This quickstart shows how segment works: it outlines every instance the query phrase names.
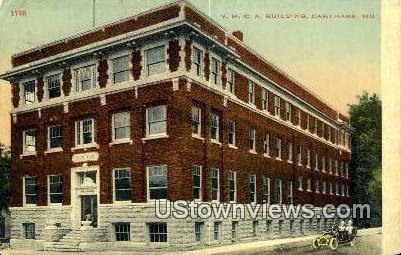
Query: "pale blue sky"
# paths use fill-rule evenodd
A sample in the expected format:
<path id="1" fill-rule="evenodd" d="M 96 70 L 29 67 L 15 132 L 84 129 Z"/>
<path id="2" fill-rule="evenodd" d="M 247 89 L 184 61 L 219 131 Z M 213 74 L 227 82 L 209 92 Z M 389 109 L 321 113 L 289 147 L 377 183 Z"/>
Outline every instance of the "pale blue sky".
<path id="1" fill-rule="evenodd" d="M 197 0 L 192 3 L 228 30 L 243 30 L 245 43 L 276 65 L 285 70 L 311 90 L 339 110 L 345 112 L 347 103 L 355 102 L 355 96 L 365 90 L 380 93 L 380 0 L 363 1 L 359 0 L 268 0 Z M 22 50 L 84 31 L 92 27 L 92 0 L 3 0 L 0 9 L 0 73 L 10 69 L 10 56 Z M 169 2 L 168 0 L 96 0 L 96 17 L 97 25 L 108 23 Z M 263 18 L 267 14 L 304 14 L 308 16 L 315 14 L 355 14 L 359 19 L 271 19 Z M 9 109 L 9 91 L 4 82 L 0 82 L 0 118 L 6 116 Z M 16 17 L 11 15 L 11 10 L 25 9 L 26 17 Z M 222 16 L 239 15 L 243 17 L 244 14 L 249 15 L 250 19 L 227 18 Z M 361 14 L 375 14 L 374 19 L 362 19 Z M 0 126 L 0 143 L 2 138 Z M 259 14 L 262 18 L 254 18 Z"/>

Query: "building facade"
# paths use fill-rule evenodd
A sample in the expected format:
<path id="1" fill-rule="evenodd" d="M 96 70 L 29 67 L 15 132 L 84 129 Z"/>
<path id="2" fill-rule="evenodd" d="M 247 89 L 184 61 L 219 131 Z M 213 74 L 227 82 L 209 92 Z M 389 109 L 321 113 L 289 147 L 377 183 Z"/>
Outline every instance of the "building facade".
<path id="1" fill-rule="evenodd" d="M 17 54 L 12 57 L 12 70 L 2 75 L 12 85 L 12 141 L 11 246 L 16 247 L 28 246 L 40 250 L 89 250 L 98 248 L 169 249 L 187 249 L 204 245 L 217 245 L 314 233 L 334 223 L 328 220 L 310 219 L 250 219 L 237 221 L 217 219 L 199 220 L 157 219 L 154 212 L 154 201 L 159 199 L 225 203 L 312 204 L 318 207 L 331 203 L 336 205 L 351 202 L 349 120 L 285 74 L 243 43 L 243 34 L 239 31 L 229 33 L 185 1 L 178 1 L 90 31 Z"/>

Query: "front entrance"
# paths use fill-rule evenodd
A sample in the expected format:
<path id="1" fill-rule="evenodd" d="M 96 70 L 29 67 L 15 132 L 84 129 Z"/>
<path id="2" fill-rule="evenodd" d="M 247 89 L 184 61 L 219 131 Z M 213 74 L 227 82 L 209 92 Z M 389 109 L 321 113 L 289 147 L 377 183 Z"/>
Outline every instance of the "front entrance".
<path id="1" fill-rule="evenodd" d="M 84 196 L 80 196 L 81 200 L 81 225 L 84 226 L 88 226 L 97 227 L 97 196 L 95 195 L 82 195 Z"/>

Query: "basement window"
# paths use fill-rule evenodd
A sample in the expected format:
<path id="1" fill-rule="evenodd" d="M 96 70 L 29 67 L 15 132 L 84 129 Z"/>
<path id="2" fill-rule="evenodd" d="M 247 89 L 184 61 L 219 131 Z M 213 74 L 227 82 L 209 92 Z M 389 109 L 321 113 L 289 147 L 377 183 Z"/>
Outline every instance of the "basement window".
<path id="1" fill-rule="evenodd" d="M 115 235 L 115 240 L 118 241 L 130 241 L 130 223 L 124 222 L 117 222 L 119 223 L 114 223 Z"/>

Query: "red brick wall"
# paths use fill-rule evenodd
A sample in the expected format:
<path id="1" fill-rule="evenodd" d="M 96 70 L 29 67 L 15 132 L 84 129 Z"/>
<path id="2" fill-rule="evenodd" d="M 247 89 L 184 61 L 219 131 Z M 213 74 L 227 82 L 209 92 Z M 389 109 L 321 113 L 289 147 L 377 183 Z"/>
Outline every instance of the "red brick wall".
<path id="1" fill-rule="evenodd" d="M 131 167 L 133 191 L 132 200 L 136 202 L 146 201 L 146 166 L 154 164 L 168 164 L 169 191 L 168 195 L 171 200 L 192 199 L 192 182 L 191 169 L 193 164 L 203 165 L 203 198 L 208 201 L 210 188 L 209 173 L 212 166 L 220 169 L 221 200 L 227 201 L 228 170 L 237 170 L 238 190 L 238 202 L 246 202 L 247 187 L 247 179 L 250 174 L 257 174 L 258 201 L 261 202 L 262 175 L 270 177 L 273 183 L 274 178 L 281 178 L 283 182 L 283 201 L 286 201 L 286 180 L 293 180 L 295 203 L 315 203 L 321 205 L 324 201 L 342 202 L 350 199 L 297 191 L 297 177 L 301 172 L 306 183 L 307 177 L 331 180 L 339 180 L 350 185 L 350 181 L 287 163 L 286 141 L 292 141 L 294 150 L 292 157 L 296 158 L 296 148 L 299 144 L 304 147 L 304 166 L 306 161 L 306 148 L 316 148 L 326 153 L 326 159 L 328 163 L 328 155 L 339 158 L 338 151 L 230 102 L 224 108 L 222 98 L 192 83 L 190 93 L 186 90 L 184 84 L 180 80 L 179 91 L 172 92 L 172 82 L 161 83 L 157 85 L 139 88 L 139 98 L 135 98 L 134 91 L 123 92 L 106 96 L 107 105 L 101 106 L 99 97 L 69 104 L 69 112 L 64 114 L 61 106 L 43 109 L 40 120 L 37 111 L 18 115 L 18 122 L 12 126 L 12 182 L 14 186 L 12 194 L 12 206 L 22 206 L 22 175 L 38 175 L 38 205 L 47 205 L 47 175 L 62 173 L 64 182 L 64 204 L 69 204 L 70 168 L 81 165 L 71 163 L 72 153 L 70 149 L 74 146 L 74 121 L 87 117 L 95 118 L 96 141 L 99 145 L 100 160 L 89 164 L 100 164 L 101 203 L 112 203 L 112 169 L 119 167 Z M 145 137 L 145 110 L 147 106 L 165 102 L 167 109 L 169 138 L 142 142 L 141 138 Z M 125 144 L 109 146 L 111 139 L 111 117 L 113 113 L 125 110 L 131 111 L 131 129 L 133 144 Z M 63 152 L 45 155 L 47 127 L 52 124 L 63 124 Z M 22 131 L 28 128 L 37 128 L 37 156 L 19 158 L 22 151 Z M 192 103 L 202 107 L 202 134 L 204 141 L 191 137 L 190 118 Z M 273 157 L 276 136 L 282 139 L 282 151 L 283 161 L 263 157 L 263 138 L 266 133 L 270 134 L 271 153 Z M 220 141 L 222 146 L 210 142 L 209 127 L 209 117 L 212 110 L 220 115 Z M 228 117 L 236 121 L 236 139 L 238 150 L 227 147 L 226 124 Z M 256 155 L 249 153 L 247 132 L 250 126 L 256 128 Z M 349 161 L 349 153 L 343 153 L 342 159 Z M 273 199 L 274 191 L 273 185 L 270 191 Z M 74 153 L 84 152 L 80 150 Z"/>

